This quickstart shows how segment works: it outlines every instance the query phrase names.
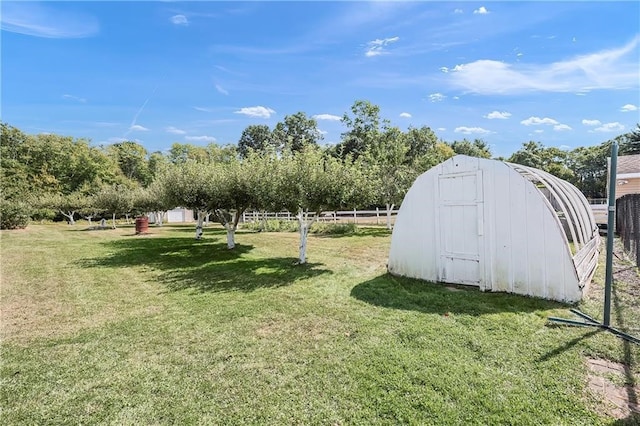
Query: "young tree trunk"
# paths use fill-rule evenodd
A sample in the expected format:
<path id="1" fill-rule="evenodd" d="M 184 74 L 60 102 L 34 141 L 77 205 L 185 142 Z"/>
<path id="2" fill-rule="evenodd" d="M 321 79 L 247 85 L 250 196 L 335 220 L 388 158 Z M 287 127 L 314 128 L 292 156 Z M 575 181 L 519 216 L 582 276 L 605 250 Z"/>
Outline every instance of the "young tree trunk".
<path id="1" fill-rule="evenodd" d="M 395 204 L 391 204 L 387 203 L 386 206 L 386 225 L 388 230 L 392 230 L 391 220 L 391 216 L 393 208 L 394 208 Z"/>
<path id="2" fill-rule="evenodd" d="M 115 229 L 116 229 L 116 213 L 113 213 L 112 216 L 112 220 L 113 224 L 112 228 Z"/>
<path id="3" fill-rule="evenodd" d="M 234 224 L 227 222 L 225 226 L 227 233 L 227 248 L 230 249 L 234 249 L 235 247 L 235 230 L 236 232 L 235 226 L 232 225 Z"/>
<path id="4" fill-rule="evenodd" d="M 130 220 L 129 215 L 127 212 L 125 215 L 126 223 L 129 224 L 130 224 Z"/>
<path id="5" fill-rule="evenodd" d="M 71 211 L 67 213 L 64 213 L 66 212 L 60 210 L 60 213 L 65 217 L 68 219 L 68 224 L 71 225 L 75 225 L 75 222 L 74 217 L 75 211 Z"/>
<path id="6" fill-rule="evenodd" d="M 203 231 L 203 223 L 205 215 L 203 211 L 199 210 L 197 212 L 197 219 L 196 232 L 195 239 L 199 241 L 202 237 Z"/>
<path id="7" fill-rule="evenodd" d="M 88 226 L 91 227 L 92 225 L 92 218 L 93 216 L 89 215 L 91 216 L 87 216 L 83 217 L 88 221 Z"/>
<path id="8" fill-rule="evenodd" d="M 319 215 L 317 213 L 311 221 L 308 220 L 308 212 L 305 213 L 301 208 L 298 215 L 299 227 L 300 240 L 299 249 L 299 259 L 298 264 L 306 264 L 306 253 L 308 237 L 309 229 L 317 219 Z"/>
<path id="9" fill-rule="evenodd" d="M 155 225 L 160 227 L 163 226 L 163 213 L 162 211 L 158 211 L 156 212 L 155 213 Z"/>

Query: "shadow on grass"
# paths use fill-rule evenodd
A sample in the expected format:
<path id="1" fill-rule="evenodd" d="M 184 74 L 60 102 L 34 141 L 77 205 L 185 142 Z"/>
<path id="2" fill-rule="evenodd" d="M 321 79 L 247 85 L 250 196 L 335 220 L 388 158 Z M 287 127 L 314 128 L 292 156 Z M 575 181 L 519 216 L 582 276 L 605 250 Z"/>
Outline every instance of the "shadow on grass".
<path id="1" fill-rule="evenodd" d="M 327 269 L 321 268 L 322 264 L 310 263 L 303 265 L 296 265 L 297 258 L 278 258 L 256 259 L 245 255 L 253 249 L 253 245 L 237 245 L 235 249 L 229 250 L 224 242 L 213 240 L 196 240 L 178 237 L 168 238 L 128 238 L 105 243 L 113 249 L 108 256 L 86 259 L 81 262 L 81 267 L 94 267 L 119 268 L 143 266 L 160 271 L 158 280 L 167 286 L 169 291 L 191 290 L 198 292 L 252 291 L 261 288 L 274 288 L 288 285 L 296 281 L 332 272 Z"/>
<path id="2" fill-rule="evenodd" d="M 505 312 L 531 312 L 542 310 L 565 308 L 565 305 L 551 301 L 510 294 L 482 292 L 473 287 L 427 282 L 415 279 L 394 276 L 388 273 L 357 285 L 351 290 L 351 296 L 367 303 L 378 306 L 404 310 L 410 310 L 427 313 L 446 314 L 446 313 L 476 315 L 480 315 Z"/>

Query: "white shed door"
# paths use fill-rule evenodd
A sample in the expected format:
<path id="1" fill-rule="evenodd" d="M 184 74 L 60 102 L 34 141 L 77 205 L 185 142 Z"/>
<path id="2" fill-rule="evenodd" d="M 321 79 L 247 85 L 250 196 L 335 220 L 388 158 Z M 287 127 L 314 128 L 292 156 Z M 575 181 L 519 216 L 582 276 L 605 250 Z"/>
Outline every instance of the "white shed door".
<path id="1" fill-rule="evenodd" d="M 180 223 L 184 222 L 184 213 L 183 209 L 173 209 L 175 210 L 170 210 L 166 213 L 168 213 L 167 218 L 167 222 L 172 223 Z"/>
<path id="2" fill-rule="evenodd" d="M 480 285 L 482 276 L 481 261 L 481 243 L 483 242 L 482 181 L 481 170 L 467 173 L 445 174 L 439 176 L 439 201 L 440 251 L 439 280 L 443 282 L 476 285 Z"/>

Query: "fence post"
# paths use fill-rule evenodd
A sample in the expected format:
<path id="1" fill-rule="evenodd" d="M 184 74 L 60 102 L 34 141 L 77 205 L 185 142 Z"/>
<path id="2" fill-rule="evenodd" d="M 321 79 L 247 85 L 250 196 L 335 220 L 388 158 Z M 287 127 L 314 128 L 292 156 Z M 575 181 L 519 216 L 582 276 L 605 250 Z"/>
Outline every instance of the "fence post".
<path id="1" fill-rule="evenodd" d="M 379 209 L 380 208 L 376 207 L 376 225 L 379 225 Z"/>
<path id="2" fill-rule="evenodd" d="M 355 207 L 353 210 L 353 214 L 354 224 L 357 224 L 357 215 Z"/>

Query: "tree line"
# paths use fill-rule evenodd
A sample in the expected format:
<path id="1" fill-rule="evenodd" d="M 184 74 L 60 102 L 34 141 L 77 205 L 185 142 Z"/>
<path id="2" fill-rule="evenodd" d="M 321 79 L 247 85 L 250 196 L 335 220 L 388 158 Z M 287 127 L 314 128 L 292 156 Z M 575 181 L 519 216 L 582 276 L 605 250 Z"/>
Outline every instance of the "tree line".
<path id="1" fill-rule="evenodd" d="M 50 134 L 29 135 L 5 123 L 1 123 L 0 167 L 2 228 L 15 227 L 9 220 L 21 212 L 22 224 L 27 218 L 38 219 L 66 218 L 72 225 L 78 216 L 90 220 L 108 215 L 114 222 L 117 216 L 132 216 L 142 212 L 161 212 L 178 206 L 193 209 L 198 219 L 197 238 L 201 235 L 203 218 L 212 216 L 227 228 L 229 248 L 235 246 L 234 233 L 242 213 L 247 209 L 276 211 L 284 209 L 298 213 L 302 238 L 320 212 L 345 207 L 352 208 L 385 205 L 388 217 L 395 205 L 399 204 L 417 176 L 437 164 L 457 154 L 492 158 L 490 147 L 481 139 L 448 142 L 438 138 L 429 127 L 409 127 L 405 132 L 380 116 L 379 106 L 359 99 L 341 119 L 345 129 L 338 144 L 324 147 L 316 120 L 302 112 L 287 116 L 272 129 L 265 125 L 251 125 L 244 129 L 236 145 L 211 144 L 204 146 L 174 143 L 168 152 L 148 152 L 140 143 L 125 141 L 106 146 L 93 146 L 89 140 Z M 499 159 L 543 169 L 574 184 L 588 197 L 605 197 L 606 159 L 613 139 L 596 146 L 579 148 L 569 151 L 529 141 L 509 157 Z M 622 155 L 640 152 L 640 125 L 635 130 L 616 137 Z"/>

